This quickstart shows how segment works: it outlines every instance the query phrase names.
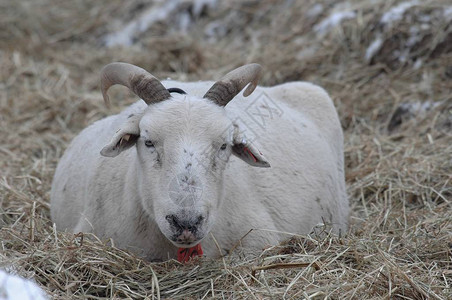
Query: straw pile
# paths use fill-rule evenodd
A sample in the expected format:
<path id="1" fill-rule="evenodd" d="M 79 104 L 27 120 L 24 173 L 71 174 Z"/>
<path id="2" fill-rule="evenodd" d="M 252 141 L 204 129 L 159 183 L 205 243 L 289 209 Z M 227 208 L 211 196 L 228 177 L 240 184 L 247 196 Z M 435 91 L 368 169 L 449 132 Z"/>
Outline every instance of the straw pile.
<path id="1" fill-rule="evenodd" d="M 151 6 L 144 1 L 109 1 L 106 6 L 99 1 L 25 0 L 0 4 L 0 215 L 0 267 L 33 279 L 55 299 L 148 298 L 190 299 L 231 298 L 264 299 L 268 298 L 425 299 L 450 299 L 452 295 L 452 11 L 449 1 L 283 1 L 179 1 L 168 19 L 157 20 L 145 30 L 134 34 L 134 45 L 106 47 L 106 36 L 119 31 Z M 266 71 L 261 83 L 268 85 L 295 80 L 308 80 L 324 86 L 334 99 L 344 128 L 347 183 L 352 210 L 350 232 L 341 236 L 332 236 L 326 228 L 315 228 L 311 235 L 289 237 L 286 242 L 253 254 L 246 254 L 237 249 L 229 256 L 216 260 L 203 258 L 185 265 L 176 262 L 148 263 L 91 235 L 59 233 L 50 223 L 49 192 L 53 173 L 59 158 L 73 137 L 91 122 L 116 112 L 137 99 L 123 88 L 112 88 L 113 109 L 107 110 L 103 105 L 98 85 L 98 72 L 105 63 L 120 60 L 140 65 L 160 78 L 169 77 L 182 80 L 217 79 L 228 70 L 251 61 L 262 64 Z"/>

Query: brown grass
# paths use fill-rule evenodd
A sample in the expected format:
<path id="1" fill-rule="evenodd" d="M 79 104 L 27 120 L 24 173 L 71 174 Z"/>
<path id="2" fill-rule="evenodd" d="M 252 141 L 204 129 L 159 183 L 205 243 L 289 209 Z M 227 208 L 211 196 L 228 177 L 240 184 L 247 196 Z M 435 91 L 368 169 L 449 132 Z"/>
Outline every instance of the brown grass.
<path id="1" fill-rule="evenodd" d="M 178 33 L 170 29 L 171 21 L 158 23 L 139 36 L 139 43 L 132 47 L 105 48 L 100 38 L 119 24 L 110 21 L 127 22 L 141 10 L 142 1 L 109 1 L 108 5 L 85 0 L 65 1 L 34 0 L 30 1 L 10 1 L 0 5 L 0 197 L 0 266 L 32 278 L 56 299 L 146 298 L 197 299 L 218 298 L 281 299 L 321 298 L 372 299 L 388 298 L 407 299 L 450 299 L 452 295 L 452 53 L 451 23 L 440 14 L 448 1 L 425 1 L 407 11 L 403 18 L 388 28 L 379 23 L 382 14 L 401 1 L 350 1 L 348 9 L 356 11 L 356 18 L 345 21 L 321 37 L 311 29 L 334 10 L 344 10 L 333 5 L 336 1 L 300 1 L 287 8 L 285 2 L 263 1 L 258 2 L 226 1 L 215 10 L 206 12 L 187 33 Z M 107 110 L 103 105 L 98 86 L 99 69 L 105 64 L 117 60 L 138 64 L 160 77 L 168 76 L 184 80 L 215 79 L 234 67 L 250 61 L 261 63 L 266 68 L 262 83 L 268 85 L 294 80 L 308 80 L 324 86 L 334 99 L 344 128 L 347 183 L 352 208 L 351 227 L 348 233 L 338 237 L 329 233 L 327 228 L 316 228 L 310 236 L 295 236 L 260 253 L 246 254 L 237 249 L 229 256 L 216 260 L 203 258 L 183 266 L 177 262 L 148 263 L 91 235 L 57 233 L 49 218 L 49 190 L 55 166 L 71 139 L 91 122 L 118 111 L 137 98 L 120 87 L 112 90 L 113 109 Z M 401 103 L 438 102 L 438 106 L 425 111 L 402 114 L 397 111 Z M 224 35 L 210 42 L 203 30 L 214 20 L 228 28 Z M 382 48 L 369 60 L 364 59 L 367 46 L 378 37 L 383 39 Z M 407 46 L 411 27 L 422 24 L 419 40 Z M 308 10 L 320 3 L 324 8 L 323 14 L 313 17 L 308 16 Z M 394 51 L 405 54 L 405 61 L 398 60 Z M 400 121 L 388 131 L 388 126 L 396 117 Z"/>

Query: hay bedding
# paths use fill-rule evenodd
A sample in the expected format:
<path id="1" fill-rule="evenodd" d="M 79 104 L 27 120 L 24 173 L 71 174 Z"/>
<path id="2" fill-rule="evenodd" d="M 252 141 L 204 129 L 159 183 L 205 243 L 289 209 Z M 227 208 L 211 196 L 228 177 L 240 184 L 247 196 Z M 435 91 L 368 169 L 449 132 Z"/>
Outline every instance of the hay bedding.
<path id="1" fill-rule="evenodd" d="M 452 90 L 451 7 L 449 1 L 343 1 L 256 2 L 229 1 L 203 8 L 197 15 L 192 14 L 191 24 L 181 33 L 181 28 L 160 20 L 135 37 L 138 42 L 129 47 L 104 47 L 101 41 L 105 35 L 115 31 L 149 6 L 143 1 L 110 1 L 107 6 L 91 1 L 40 1 L 11 1 L 1 4 L 0 15 L 0 159 L 0 267 L 33 279 L 56 299 L 152 298 L 240 298 L 261 299 L 266 298 L 447 299 L 452 297 L 452 225 L 451 212 L 452 190 Z M 352 209 L 350 232 L 338 237 L 328 233 L 328 224 L 316 228 L 311 235 L 289 237 L 286 242 L 252 254 L 236 249 L 222 259 L 212 260 L 204 258 L 185 265 L 172 261 L 151 264 L 115 247 L 113 241 L 101 241 L 92 235 L 56 233 L 49 219 L 49 190 L 56 163 L 72 138 L 91 122 L 118 111 L 136 98 L 120 87 L 112 90 L 113 109 L 108 110 L 103 106 L 98 86 L 98 73 L 102 65 L 115 60 L 127 61 L 145 67 L 158 76 L 190 80 L 217 78 L 228 70 L 250 61 L 261 63 L 265 68 L 264 85 L 296 80 L 309 80 L 324 86 L 332 95 L 344 126 L 347 183 Z M 313 30 L 315 24 L 333 24 L 321 32 Z M 348 16 L 336 22 L 328 19 L 334 14 Z M 178 13 L 189 12 L 191 5 L 187 1 Z"/>

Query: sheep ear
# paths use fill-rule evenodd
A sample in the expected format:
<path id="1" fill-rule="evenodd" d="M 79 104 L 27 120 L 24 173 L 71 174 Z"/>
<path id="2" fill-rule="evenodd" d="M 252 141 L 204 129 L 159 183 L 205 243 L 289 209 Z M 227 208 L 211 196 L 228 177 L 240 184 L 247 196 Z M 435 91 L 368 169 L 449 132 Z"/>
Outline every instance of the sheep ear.
<path id="1" fill-rule="evenodd" d="M 135 145 L 140 135 L 139 124 L 140 116 L 131 115 L 119 130 L 115 134 L 109 143 L 105 146 L 103 148 L 100 153 L 103 156 L 110 157 L 114 157 L 123 151 L 126 150 Z"/>
<path id="2" fill-rule="evenodd" d="M 250 143 L 243 139 L 239 141 L 234 140 L 234 144 L 232 148 L 232 153 L 247 163 L 252 166 L 259 167 L 266 167 L 264 168 L 271 167 L 269 163 L 258 149 Z"/>

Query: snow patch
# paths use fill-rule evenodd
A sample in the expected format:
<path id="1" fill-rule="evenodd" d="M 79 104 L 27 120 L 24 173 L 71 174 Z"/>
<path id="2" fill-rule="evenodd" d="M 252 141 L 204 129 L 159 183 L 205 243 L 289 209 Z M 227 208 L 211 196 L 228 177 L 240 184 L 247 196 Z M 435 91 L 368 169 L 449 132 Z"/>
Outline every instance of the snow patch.
<path id="1" fill-rule="evenodd" d="M 409 55 L 409 49 L 405 49 L 401 50 L 394 50 L 393 52 L 394 56 L 398 58 L 399 62 L 404 63 L 408 61 Z"/>
<path id="2" fill-rule="evenodd" d="M 403 2 L 396 6 L 391 9 L 382 15 L 380 22 L 383 24 L 388 25 L 386 26 L 391 27 L 394 22 L 401 20 L 405 12 L 412 7 L 419 4 L 419 0 L 415 0 L 413 1 L 409 1 Z"/>
<path id="3" fill-rule="evenodd" d="M 31 281 L 22 278 L 18 276 L 9 274 L 2 270 L 0 270 L 0 300 L 44 300 L 48 298 L 44 291 L 37 285 Z"/>
<path id="4" fill-rule="evenodd" d="M 420 29 L 416 26 L 411 26 L 409 30 L 410 35 L 409 36 L 406 42 L 406 46 L 409 48 L 413 47 L 413 46 L 421 40 Z"/>
<path id="5" fill-rule="evenodd" d="M 111 47 L 119 45 L 126 46 L 131 46 L 135 37 L 139 34 L 146 31 L 157 22 L 168 20 L 168 21 L 178 25 L 180 30 L 184 32 L 192 25 L 193 20 L 190 14 L 187 10 L 177 11 L 183 4 L 192 4 L 191 12 L 195 18 L 200 16 L 204 8 L 213 9 L 217 4 L 219 0 L 194 0 L 190 1 L 178 0 L 169 0 L 162 2 L 158 2 L 147 9 L 135 20 L 133 20 L 128 23 L 120 30 L 110 34 L 104 37 L 104 42 L 107 47 Z"/>
<path id="6" fill-rule="evenodd" d="M 107 35 L 104 41 L 106 46 L 111 47 L 119 45 L 128 46 L 132 45 L 134 36 L 138 33 L 141 33 L 145 31 L 157 22 L 165 19 L 177 8 L 180 2 L 179 0 L 165 2 L 163 6 L 157 8 L 153 6 L 147 9 L 139 18 L 128 23 L 123 29 L 111 34 Z"/>
<path id="7" fill-rule="evenodd" d="M 420 58 L 416 60 L 413 66 L 413 69 L 418 70 L 423 64 L 422 58 L 421 60 Z"/>
<path id="8" fill-rule="evenodd" d="M 368 62 L 375 56 L 380 49 L 383 43 L 383 39 L 379 36 L 370 44 L 366 50 L 365 56 L 365 60 Z"/>
<path id="9" fill-rule="evenodd" d="M 445 17 L 446 21 L 447 22 L 452 21 L 452 6 L 447 6 L 449 7 L 445 7 L 443 11 L 443 16 Z"/>
<path id="10" fill-rule="evenodd" d="M 341 12 L 336 12 L 332 14 L 326 18 L 318 24 L 317 24 L 313 27 L 314 31 L 321 35 L 326 34 L 330 29 L 335 27 L 340 24 L 343 20 L 352 19 L 356 17 L 356 12 L 352 11 L 339 11 Z"/>
<path id="11" fill-rule="evenodd" d="M 425 118 L 427 115 L 427 113 L 439 107 L 446 101 L 439 101 L 425 100 L 427 101 L 404 102 L 399 104 L 394 112 L 391 117 L 388 124 L 388 131 L 391 132 L 398 128 L 400 125 L 406 121 L 418 118 Z M 445 126 L 448 126 L 446 120 Z M 451 118 L 449 122 L 452 121 L 452 118 Z"/>
<path id="12" fill-rule="evenodd" d="M 404 110 L 414 115 L 418 114 L 422 115 L 431 110 L 434 109 L 442 104 L 442 102 L 440 101 L 434 102 L 429 100 L 424 102 L 419 101 L 410 103 L 406 102 L 405 103 L 401 103 L 399 107 L 403 110 Z"/>

